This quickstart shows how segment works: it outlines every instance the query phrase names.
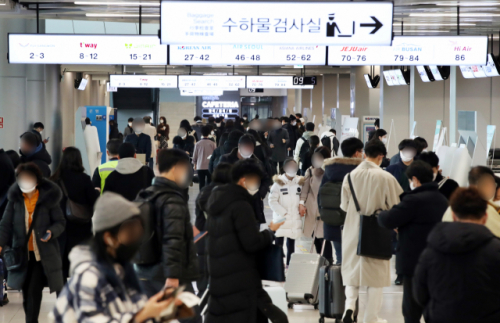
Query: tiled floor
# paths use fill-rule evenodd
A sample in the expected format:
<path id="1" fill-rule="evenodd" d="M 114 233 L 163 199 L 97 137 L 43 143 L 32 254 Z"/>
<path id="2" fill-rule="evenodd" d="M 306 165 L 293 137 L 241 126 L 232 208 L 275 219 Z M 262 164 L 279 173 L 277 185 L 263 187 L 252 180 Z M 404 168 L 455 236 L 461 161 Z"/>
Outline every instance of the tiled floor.
<path id="1" fill-rule="evenodd" d="M 390 323 L 403 323 L 404 320 L 401 313 L 402 289 L 400 286 L 392 286 L 384 289 L 384 299 L 380 317 L 386 319 Z M 9 295 L 10 303 L 4 307 L 0 307 L 0 323 L 24 323 L 25 319 L 24 312 L 22 308 L 22 297 L 19 292 L 9 291 Z M 292 310 L 288 310 L 289 323 L 317 323 L 319 318 L 319 313 L 311 307 L 303 306 L 297 306 Z M 39 323 L 45 323 L 48 321 L 47 316 L 52 309 L 55 301 L 55 294 L 49 294 L 48 291 L 44 294 L 40 316 Z M 194 206 L 195 198 L 198 192 L 197 186 L 190 189 L 190 197 L 189 206 L 194 219 Z M 361 290 L 360 297 L 360 309 L 359 318 L 363 317 L 365 301 L 366 301 L 366 293 Z M 266 217 L 270 222 L 271 212 L 266 203 Z M 334 320 L 327 320 L 326 322 L 334 322 Z M 390 267 L 394 268 L 394 264 Z M 393 273 L 393 280 L 395 278 Z"/>

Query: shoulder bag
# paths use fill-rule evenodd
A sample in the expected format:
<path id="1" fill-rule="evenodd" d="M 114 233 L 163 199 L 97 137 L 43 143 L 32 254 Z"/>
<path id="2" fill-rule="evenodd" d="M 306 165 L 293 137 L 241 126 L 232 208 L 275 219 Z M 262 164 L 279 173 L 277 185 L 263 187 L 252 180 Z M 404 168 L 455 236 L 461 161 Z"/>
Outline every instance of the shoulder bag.
<path id="1" fill-rule="evenodd" d="M 362 215 L 360 212 L 360 208 L 352 183 L 350 174 L 348 174 L 348 180 L 350 189 L 357 211 L 360 215 L 359 234 L 359 239 L 357 251 L 357 255 L 372 258 L 384 260 L 389 260 L 392 256 L 392 230 L 381 227 L 378 223 L 378 214 L 380 210 L 375 211 L 372 215 Z"/>
<path id="2" fill-rule="evenodd" d="M 59 182 L 63 193 L 66 199 L 66 205 L 65 214 L 67 219 L 71 222 L 83 223 L 87 223 L 91 221 L 93 213 L 92 208 L 87 205 L 77 203 L 71 200 L 68 195 L 66 188 L 62 179 L 60 179 Z"/>
<path id="3" fill-rule="evenodd" d="M 27 246 L 29 242 L 30 237 L 33 231 L 37 217 L 34 211 L 33 215 L 33 219 L 24 242 L 23 245 L 12 248 L 6 249 L 3 255 L 3 258 L 5 262 L 6 268 L 9 271 L 15 271 L 21 269 L 26 269 L 28 259 Z"/>

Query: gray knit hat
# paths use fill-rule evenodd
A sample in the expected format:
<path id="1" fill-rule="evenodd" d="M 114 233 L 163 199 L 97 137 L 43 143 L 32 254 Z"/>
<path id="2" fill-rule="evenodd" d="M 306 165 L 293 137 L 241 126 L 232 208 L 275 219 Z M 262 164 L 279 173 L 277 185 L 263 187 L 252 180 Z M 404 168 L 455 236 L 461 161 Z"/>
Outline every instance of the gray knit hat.
<path id="1" fill-rule="evenodd" d="M 106 230 L 114 227 L 122 223 L 131 218 L 140 214 L 140 210 L 134 203 L 127 200 L 120 195 L 110 192 L 106 192 L 96 201 L 94 212 L 92 223 L 93 221 L 93 229 L 94 233 Z"/>

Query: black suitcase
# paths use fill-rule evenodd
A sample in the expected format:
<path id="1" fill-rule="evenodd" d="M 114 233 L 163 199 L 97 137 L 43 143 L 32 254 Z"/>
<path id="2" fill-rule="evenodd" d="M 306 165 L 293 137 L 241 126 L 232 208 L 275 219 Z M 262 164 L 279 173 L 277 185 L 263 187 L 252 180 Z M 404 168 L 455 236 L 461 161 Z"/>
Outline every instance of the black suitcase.
<path id="1" fill-rule="evenodd" d="M 334 318 L 336 323 L 342 322 L 342 315 L 344 314 L 346 298 L 341 273 L 341 265 L 331 265 L 329 266 L 324 266 L 320 268 L 319 279 L 319 310 L 320 316 L 319 323 L 324 323 L 326 318 Z M 358 307 L 358 303 L 357 301 L 355 313 L 353 314 L 354 322 L 357 322 Z"/>

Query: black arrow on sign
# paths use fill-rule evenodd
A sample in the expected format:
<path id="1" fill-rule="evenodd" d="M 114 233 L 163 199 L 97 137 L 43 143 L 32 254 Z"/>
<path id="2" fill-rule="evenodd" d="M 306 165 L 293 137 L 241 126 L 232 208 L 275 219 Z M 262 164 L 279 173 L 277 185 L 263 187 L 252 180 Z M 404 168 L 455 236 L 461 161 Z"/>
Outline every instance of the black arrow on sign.
<path id="1" fill-rule="evenodd" d="M 372 16 L 371 15 L 372 20 L 376 23 L 369 24 L 371 23 L 362 23 L 361 22 L 360 27 L 374 27 L 374 29 L 369 33 L 371 34 L 375 34 L 383 25 L 376 17 Z"/>

